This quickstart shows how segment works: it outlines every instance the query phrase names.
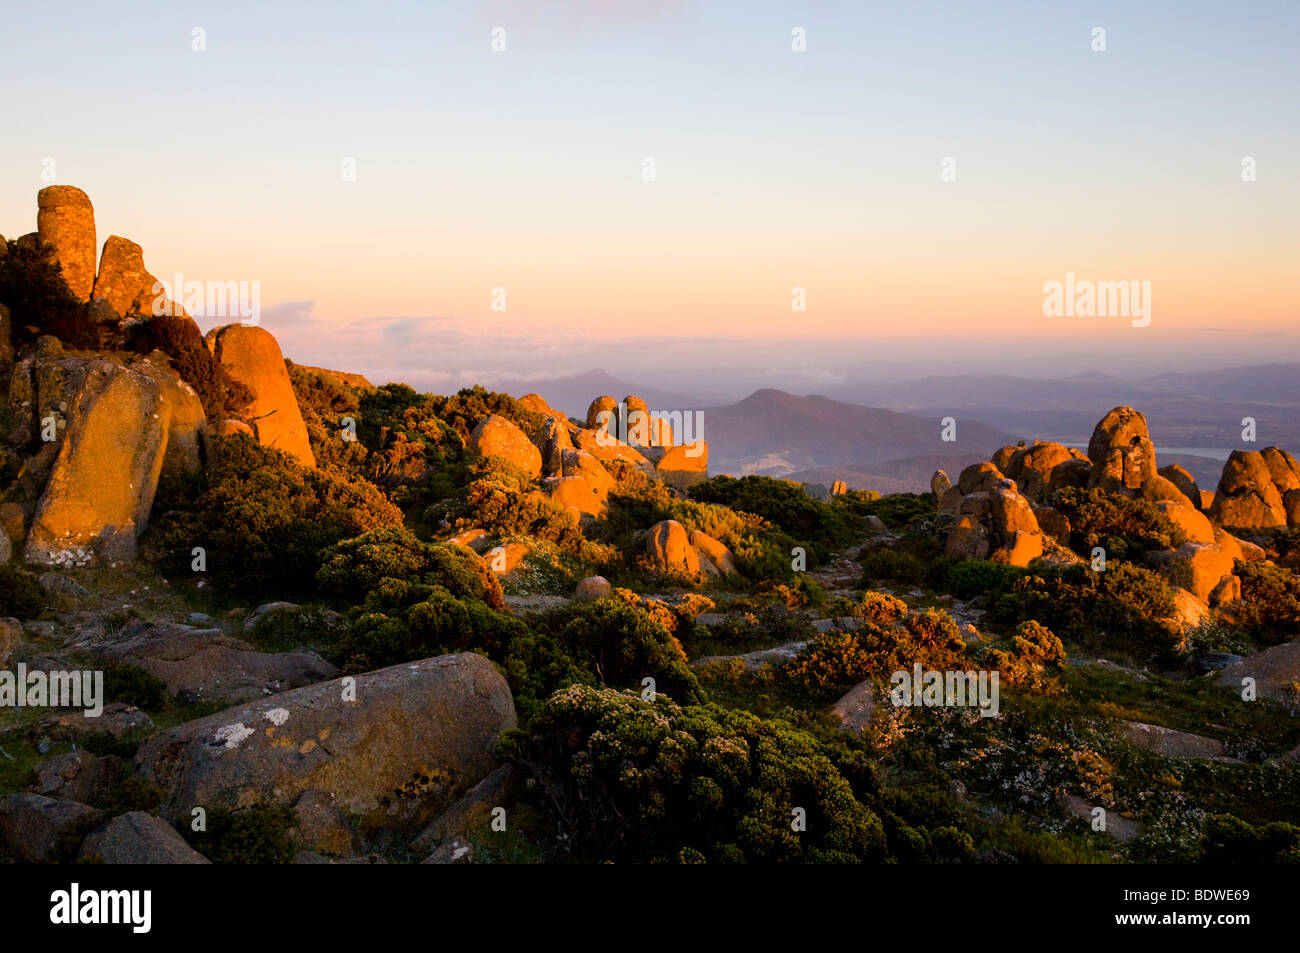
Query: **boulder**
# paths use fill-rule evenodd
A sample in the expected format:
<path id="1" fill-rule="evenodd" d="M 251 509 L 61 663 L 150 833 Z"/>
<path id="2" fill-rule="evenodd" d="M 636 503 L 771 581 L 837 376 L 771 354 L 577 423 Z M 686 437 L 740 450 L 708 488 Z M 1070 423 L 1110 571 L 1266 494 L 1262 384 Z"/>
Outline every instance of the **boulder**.
<path id="1" fill-rule="evenodd" d="M 950 531 L 945 544 L 945 554 L 950 557 L 960 559 L 980 559 L 988 557 L 990 546 L 987 531 L 978 519 L 971 515 L 959 516 L 956 526 Z"/>
<path id="2" fill-rule="evenodd" d="M 0 670 L 8 668 L 13 660 L 17 651 L 24 643 L 22 622 L 14 618 L 0 619 Z"/>
<path id="3" fill-rule="evenodd" d="M 481 421 L 470 434 L 469 448 L 481 456 L 500 459 L 524 471 L 531 477 L 538 477 L 542 471 L 542 459 L 540 451 L 520 428 L 505 418 L 494 414 Z"/>
<path id="4" fill-rule="evenodd" d="M 1158 474 L 1171 482 L 1187 499 L 1192 506 L 1199 509 L 1201 505 L 1201 492 L 1194 478 L 1189 471 L 1177 464 L 1173 464 L 1158 468 Z"/>
<path id="5" fill-rule="evenodd" d="M 176 474 L 199 472 L 203 464 L 204 414 L 196 392 L 173 373 L 145 360 L 125 364 L 99 358 L 81 362 L 84 379 L 69 412 L 68 428 L 53 461 L 51 472 L 34 514 L 26 552 L 28 561 L 50 565 L 71 561 L 84 562 L 89 555 L 108 560 L 132 560 L 137 539 L 146 527 L 160 476 L 165 471 Z"/>
<path id="6" fill-rule="evenodd" d="M 1289 490 L 1283 497 L 1283 505 L 1288 527 L 1293 527 L 1300 526 L 1300 490 Z"/>
<path id="7" fill-rule="evenodd" d="M 551 407 L 547 401 L 540 394 L 531 393 L 517 398 L 516 402 L 525 409 L 531 412 L 537 413 L 545 417 L 556 417 L 563 421 L 567 421 L 567 416 Z"/>
<path id="8" fill-rule="evenodd" d="M 163 681 L 169 692 L 187 702 L 214 700 L 232 704 L 250 701 L 333 678 L 338 671 L 314 652 L 303 650 L 274 654 L 259 652 L 250 644 L 227 635 L 219 629 L 197 629 L 175 623 L 138 621 L 125 626 L 112 637 L 94 646 L 91 651 L 98 657 L 131 662 Z"/>
<path id="9" fill-rule="evenodd" d="M 990 462 L 982 462 L 966 467 L 959 476 L 957 485 L 963 495 L 967 495 L 977 492 L 986 492 L 999 481 L 1005 479 L 1004 475 L 996 465 Z"/>
<path id="10" fill-rule="evenodd" d="M 564 477 L 581 477 L 603 503 L 609 492 L 615 486 L 615 482 L 599 459 L 587 452 L 569 448 L 561 453 L 561 472 Z"/>
<path id="11" fill-rule="evenodd" d="M 733 575 L 739 572 L 734 556 L 727 546 L 716 539 L 697 530 L 692 530 L 689 535 L 689 543 L 696 553 L 699 565 L 707 574 L 714 576 Z"/>
<path id="12" fill-rule="evenodd" d="M 575 598 L 581 601 L 592 601 L 607 597 L 611 592 L 611 584 L 602 576 L 591 576 L 580 580 L 575 589 Z"/>
<path id="13" fill-rule="evenodd" d="M 1166 517 L 1185 534 L 1190 541 L 1198 543 L 1212 543 L 1216 542 L 1214 527 L 1206 516 L 1186 502 L 1175 502 L 1166 500 L 1156 504 Z"/>
<path id="14" fill-rule="evenodd" d="M 1219 582 L 1211 591 L 1208 598 L 1209 605 L 1216 608 L 1225 606 L 1241 600 L 1242 592 L 1240 576 L 1233 574 L 1223 576 Z"/>
<path id="15" fill-rule="evenodd" d="M 36 793 L 49 797 L 86 804 L 103 804 L 126 773 L 121 758 L 114 755 L 98 757 L 83 748 L 57 756 L 38 768 Z"/>
<path id="16" fill-rule="evenodd" d="M 315 788 L 303 792 L 294 805 L 295 826 L 292 832 L 293 841 L 301 849 L 337 856 L 351 855 L 358 845 L 345 813 L 338 805 L 332 794 Z"/>
<path id="17" fill-rule="evenodd" d="M 646 552 L 652 566 L 662 571 L 684 572 L 693 574 L 700 571 L 699 560 L 695 550 L 690 544 L 690 537 L 684 527 L 676 520 L 664 520 L 651 527 L 648 533 L 646 543 Z"/>
<path id="18" fill-rule="evenodd" d="M 505 763 L 487 775 L 464 796 L 425 828 L 411 843 L 411 849 L 421 852 L 430 850 L 447 841 L 458 839 L 463 840 L 476 829 L 483 828 L 491 822 L 493 809 L 505 806 L 514 787 L 514 767 Z"/>
<path id="19" fill-rule="evenodd" d="M 995 486 L 989 492 L 989 526 L 994 543 L 1001 543 L 1010 539 L 1013 534 L 1020 533 L 1035 535 L 1040 533 L 1040 528 L 1030 503 L 1025 496 L 1015 490 L 1000 486 Z"/>
<path id="20" fill-rule="evenodd" d="M 509 574 L 519 567 L 531 550 L 527 543 L 519 542 L 511 542 L 496 546 L 485 552 L 482 556 L 484 562 L 492 572 L 502 575 Z"/>
<path id="21" fill-rule="evenodd" d="M 1261 456 L 1280 495 L 1284 495 L 1290 491 L 1300 489 L 1300 464 L 1294 456 L 1282 449 L 1270 446 L 1261 451 Z"/>
<path id="22" fill-rule="evenodd" d="M 625 444 L 617 442 L 613 435 L 606 436 L 593 429 L 581 429 L 571 434 L 574 447 L 590 454 L 605 463 L 615 460 L 622 460 L 639 467 L 649 467 L 648 459 L 636 449 Z"/>
<path id="23" fill-rule="evenodd" d="M 114 235 L 105 240 L 93 292 L 94 300 L 105 300 L 115 317 L 121 317 L 134 314 L 151 316 L 155 314 L 154 304 L 155 298 L 162 297 L 162 303 L 157 311 L 164 314 L 181 313 L 181 309 L 154 291 L 156 280 L 145 268 L 141 246 L 124 238 Z"/>
<path id="24" fill-rule="evenodd" d="M 490 538 L 484 529 L 478 527 L 465 530 L 451 537 L 448 542 L 469 548 L 475 552 L 481 554 L 487 550 Z"/>
<path id="25" fill-rule="evenodd" d="M 1225 753 L 1223 743 L 1212 738 L 1140 722 L 1128 722 L 1123 733 L 1125 738 L 1135 746 L 1163 757 L 1183 759 L 1224 759 Z"/>
<path id="26" fill-rule="evenodd" d="M 1217 684 L 1230 687 L 1237 691 L 1242 690 L 1242 679 L 1249 677 L 1254 679 L 1258 695 L 1285 703 L 1294 703 L 1292 684 L 1300 682 L 1300 640 L 1293 640 L 1250 655 L 1223 668 L 1215 680 Z"/>
<path id="27" fill-rule="evenodd" d="M 87 836 L 81 847 L 78 857 L 78 863 L 99 862 L 106 864 L 209 864 L 210 862 L 186 843 L 173 827 L 165 821 L 142 811 L 133 811 L 114 818 Z"/>
<path id="28" fill-rule="evenodd" d="M 579 519 L 582 515 L 601 516 L 606 512 L 606 493 L 599 493 L 581 476 L 547 478 L 545 487 L 554 501 L 567 509 L 571 507 L 579 513 Z"/>
<path id="29" fill-rule="evenodd" d="M 958 515 L 963 497 L 960 487 L 954 486 L 945 491 L 940 497 L 938 503 L 938 513 L 946 515 Z"/>
<path id="30" fill-rule="evenodd" d="M 0 370 L 7 371 L 12 367 L 15 357 L 12 332 L 12 323 L 11 312 L 8 306 L 0 303 Z M 0 247 L 3 247 L 3 237 L 0 235 Z"/>
<path id="31" fill-rule="evenodd" d="M 1040 505 L 1033 505 L 1032 510 L 1035 518 L 1042 532 L 1059 543 L 1068 546 L 1072 528 L 1068 517 L 1063 513 L 1050 506 Z"/>
<path id="32" fill-rule="evenodd" d="M 76 841 L 103 816 L 95 809 L 80 803 L 29 793 L 17 793 L 0 797 L 0 851 L 27 863 L 51 863 L 63 861 L 76 846 Z"/>
<path id="33" fill-rule="evenodd" d="M 1055 491 L 1067 487 L 1086 488 L 1091 477 L 1092 467 L 1090 461 L 1075 456 L 1071 459 L 1064 461 L 1056 465 L 1052 472 L 1051 483 L 1051 489 Z M 1072 454 L 1079 452 L 1071 449 Z"/>
<path id="34" fill-rule="evenodd" d="M 654 466 L 658 474 L 666 483 L 683 490 L 707 479 L 708 455 L 707 441 L 700 439 L 691 444 L 680 444 L 669 448 Z"/>
<path id="35" fill-rule="evenodd" d="M 586 416 L 586 428 L 593 431 L 603 429 L 607 431 L 610 437 L 617 437 L 618 431 L 618 401 L 610 395 L 603 395 L 593 400 L 588 409 Z M 607 412 L 609 416 L 601 416 Z"/>
<path id="36" fill-rule="evenodd" d="M 37 234 L 40 241 L 53 247 L 53 255 L 73 296 L 84 302 L 90 299 L 95 280 L 97 247 L 93 206 L 85 192 L 72 186 L 57 185 L 44 188 L 38 194 Z"/>
<path id="37" fill-rule="evenodd" d="M 1089 443 L 1088 456 L 1092 466 L 1089 481 L 1089 486 L 1136 496 L 1141 495 L 1144 485 L 1158 476 L 1154 445 L 1150 438 L 1146 420 L 1142 414 L 1130 407 L 1117 407 L 1109 412 L 1096 426 Z"/>
<path id="38" fill-rule="evenodd" d="M 183 724 L 151 736 L 141 747 L 135 759 L 143 776 L 163 789 L 165 817 L 187 817 L 192 806 L 231 809 L 259 804 L 292 806 L 307 789 L 332 792 L 340 808 L 352 815 L 375 815 L 378 822 L 393 816 L 403 799 L 450 800 L 469 789 L 497 766 L 491 750 L 502 733 L 516 727 L 516 715 L 510 691 L 496 667 L 484 656 L 462 653 L 406 663 L 361 675 L 304 687 Z"/>
<path id="39" fill-rule="evenodd" d="M 1208 604 L 1212 593 L 1224 577 L 1232 575 L 1234 566 L 1232 555 L 1220 545 L 1188 542 L 1174 551 L 1169 559 L 1160 568 L 1172 585 L 1187 590 L 1199 600 Z"/>
<path id="40" fill-rule="evenodd" d="M 1258 451 L 1232 451 L 1225 464 L 1210 512 L 1213 520 L 1231 531 L 1248 534 L 1266 530 L 1286 528 L 1287 516 L 1281 495 L 1274 484 L 1272 475 L 1263 454 Z"/>
<path id="41" fill-rule="evenodd" d="M 851 689 L 831 707 L 831 713 L 839 722 L 840 730 L 852 733 L 859 733 L 866 730 L 872 723 L 877 705 L 875 688 L 872 682 L 868 680 L 858 684 Z"/>
<path id="42" fill-rule="evenodd" d="M 541 454 L 542 462 L 542 472 L 548 475 L 560 475 L 563 463 L 563 453 L 574 448 L 568 426 L 564 419 L 556 417 L 548 417 L 535 442 Z"/>
<path id="43" fill-rule="evenodd" d="M 1043 555 L 1044 549 L 1043 537 L 1041 533 L 1021 531 L 1014 531 L 1006 538 L 1002 545 L 993 551 L 989 557 L 992 561 L 1018 567 L 1026 567 L 1033 560 Z"/>
<path id="44" fill-rule="evenodd" d="M 240 410 L 239 415 L 252 425 L 259 443 L 285 451 L 305 467 L 314 467 L 315 463 L 306 428 L 280 348 L 274 336 L 261 327 L 231 323 L 208 332 L 204 339 L 215 359 L 228 373 L 232 379 L 246 386 L 253 396 L 250 404 Z"/>
<path id="45" fill-rule="evenodd" d="M 942 499 L 947 492 L 951 489 L 952 484 L 946 472 L 941 469 L 935 471 L 930 482 L 931 492 L 935 495 L 936 499 Z"/>
<path id="46" fill-rule="evenodd" d="M 1205 602 L 1183 588 L 1172 587 L 1174 610 L 1171 616 L 1159 620 L 1164 627 L 1177 636 L 1183 637 L 1191 630 L 1212 619 L 1212 614 Z"/>
<path id="47" fill-rule="evenodd" d="M 1028 448 L 1019 456 L 1015 474 L 1007 473 L 1008 477 L 1015 479 L 1020 492 L 1031 501 L 1038 501 L 1059 487 L 1055 477 L 1055 470 L 1059 465 L 1076 459 L 1070 450 L 1061 444 L 1052 442 L 1036 442 L 1033 446 Z"/>

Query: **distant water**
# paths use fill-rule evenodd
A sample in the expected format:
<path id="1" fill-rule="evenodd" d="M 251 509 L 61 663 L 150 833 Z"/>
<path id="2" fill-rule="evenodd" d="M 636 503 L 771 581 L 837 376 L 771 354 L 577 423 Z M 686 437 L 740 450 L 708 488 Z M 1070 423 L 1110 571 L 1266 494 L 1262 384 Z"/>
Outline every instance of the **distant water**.
<path id="1" fill-rule="evenodd" d="M 1232 451 L 1221 447 L 1210 448 L 1200 447 L 1174 447 L 1156 446 L 1157 458 L 1162 454 L 1180 454 L 1201 456 L 1223 461 L 1228 459 Z"/>
<path id="2" fill-rule="evenodd" d="M 1220 461 L 1226 461 L 1232 452 L 1231 448 L 1226 449 L 1222 447 L 1191 447 L 1169 446 L 1156 446 L 1157 460 L 1161 454 L 1176 454 L 1200 456 Z M 1067 447 L 1074 447 L 1086 451 L 1089 439 L 1065 438 L 1056 441 Z"/>

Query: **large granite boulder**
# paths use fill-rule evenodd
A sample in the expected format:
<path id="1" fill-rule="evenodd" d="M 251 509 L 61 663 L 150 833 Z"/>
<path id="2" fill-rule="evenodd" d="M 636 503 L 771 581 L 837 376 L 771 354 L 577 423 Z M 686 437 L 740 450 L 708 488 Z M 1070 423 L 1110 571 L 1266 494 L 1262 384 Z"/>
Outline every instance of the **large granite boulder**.
<path id="1" fill-rule="evenodd" d="M 125 626 L 112 637 L 95 645 L 92 652 L 99 657 L 132 662 L 163 681 L 170 693 L 188 702 L 219 701 L 229 704 L 246 702 L 333 678 L 338 671 L 315 652 L 302 649 L 281 653 L 259 652 L 249 643 L 227 635 L 219 629 L 200 629 L 175 623 L 137 621 Z"/>
<path id="2" fill-rule="evenodd" d="M 114 818 L 88 835 L 82 844 L 78 857 L 78 863 L 131 864 L 210 864 L 208 860 L 188 845 L 172 826 L 160 818 L 141 811 L 134 811 Z"/>
<path id="3" fill-rule="evenodd" d="M 337 804 L 348 813 L 382 821 L 397 811 L 403 798 L 430 795 L 433 787 L 448 804 L 483 778 L 497 765 L 491 751 L 500 734 L 516 727 L 516 714 L 510 690 L 493 664 L 483 656 L 465 653 L 422 660 L 293 690 L 167 729 L 146 740 L 135 757 L 141 774 L 164 791 L 162 814 L 171 818 L 188 816 L 192 807 L 235 808 L 259 804 L 293 806 L 304 792 L 313 789 L 333 794 Z"/>
<path id="4" fill-rule="evenodd" d="M 531 477 L 538 477 L 542 471 L 542 456 L 537 447 L 517 425 L 503 417 L 493 414 L 481 421 L 470 434 L 469 443 L 470 449 L 481 456 L 498 458 L 523 470 Z"/>
<path id="5" fill-rule="evenodd" d="M 1143 415 L 1131 407 L 1117 407 L 1109 412 L 1096 426 L 1088 446 L 1088 457 L 1092 465 L 1088 486 L 1137 496 L 1143 495 L 1144 486 L 1158 477 L 1154 444 L 1150 438 L 1146 421 Z"/>
<path id="6" fill-rule="evenodd" d="M 72 186 L 56 185 L 42 189 L 38 194 L 38 238 L 53 248 L 54 257 L 73 296 L 84 302 L 90 299 L 95 280 L 97 248 L 93 205 L 87 195 L 81 190 Z"/>
<path id="7" fill-rule="evenodd" d="M 314 467 L 315 463 L 306 428 L 279 345 L 273 335 L 261 327 L 234 324 L 212 329 L 204 338 L 217 362 L 224 368 L 232 379 L 246 386 L 253 396 L 251 403 L 237 415 L 250 422 L 260 444 L 286 451 L 304 466 Z"/>
<path id="8" fill-rule="evenodd" d="M 129 560 L 134 557 L 136 540 L 146 527 L 160 476 L 165 470 L 176 474 L 197 472 L 203 464 L 204 414 L 196 392 L 169 369 L 147 360 L 121 363 L 114 360 L 72 358 L 57 362 L 81 382 L 68 410 L 68 423 L 32 521 L 26 551 L 28 561 L 45 564 L 84 562 L 88 559 Z M 42 364 L 36 377 L 51 367 Z"/>
<path id="9" fill-rule="evenodd" d="M 1211 519 L 1234 532 L 1247 534 L 1287 527 L 1287 515 L 1283 499 L 1274 482 L 1272 473 L 1264 454 L 1256 451 L 1234 451 L 1225 463 L 1210 512 Z"/>
<path id="10" fill-rule="evenodd" d="M 700 564 L 697 552 L 691 545 L 689 534 L 681 524 L 674 520 L 664 520 L 651 527 L 648 533 L 646 543 L 646 554 L 652 566 L 662 571 L 696 573 L 700 571 Z"/>

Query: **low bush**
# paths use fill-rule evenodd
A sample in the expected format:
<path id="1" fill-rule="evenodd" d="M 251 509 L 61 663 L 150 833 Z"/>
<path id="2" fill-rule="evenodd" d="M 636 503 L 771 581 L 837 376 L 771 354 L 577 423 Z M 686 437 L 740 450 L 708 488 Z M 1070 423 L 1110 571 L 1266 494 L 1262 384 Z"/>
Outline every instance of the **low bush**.
<path id="1" fill-rule="evenodd" d="M 545 806 L 576 858 L 680 862 L 865 862 L 882 860 L 886 850 L 884 832 L 877 814 L 856 799 L 850 785 L 812 737 L 784 722 L 712 706 L 682 706 L 664 699 L 648 702 L 631 693 L 573 685 L 549 698 L 531 732 L 515 734 L 506 745 L 510 758 L 538 780 Z M 794 830 L 801 811 L 806 830 Z"/>

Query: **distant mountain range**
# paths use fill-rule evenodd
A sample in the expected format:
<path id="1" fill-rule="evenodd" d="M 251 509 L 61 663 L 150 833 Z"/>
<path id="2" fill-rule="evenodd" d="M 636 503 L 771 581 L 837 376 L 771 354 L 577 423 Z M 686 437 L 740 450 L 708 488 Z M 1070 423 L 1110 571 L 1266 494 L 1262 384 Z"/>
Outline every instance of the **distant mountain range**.
<path id="1" fill-rule="evenodd" d="M 1233 448 L 1259 449 L 1270 444 L 1300 451 L 1300 363 L 1280 363 L 1200 372 L 1169 372 L 1136 382 L 1096 371 L 1059 379 L 998 375 L 949 375 L 825 388 L 825 395 L 800 396 L 776 389 L 761 389 L 732 404 L 706 407 L 690 395 L 649 387 L 598 370 L 521 385 L 515 381 L 487 385 L 517 394 L 535 390 L 557 408 L 581 419 L 596 395 L 639 395 L 655 410 L 703 410 L 712 472 L 756 473 L 827 484 L 841 478 L 851 487 L 893 492 L 926 490 L 933 469 L 942 468 L 954 477 L 968 463 L 986 459 L 1001 445 L 1042 438 L 1085 448 L 1096 422 L 1115 406 L 1130 405 L 1145 413 L 1162 464 L 1183 464 L 1207 489 L 1216 485 L 1223 461 Z M 958 420 L 956 443 L 940 441 L 940 419 L 951 416 Z M 1252 444 L 1242 442 L 1242 418 L 1255 418 L 1258 439 Z"/>

